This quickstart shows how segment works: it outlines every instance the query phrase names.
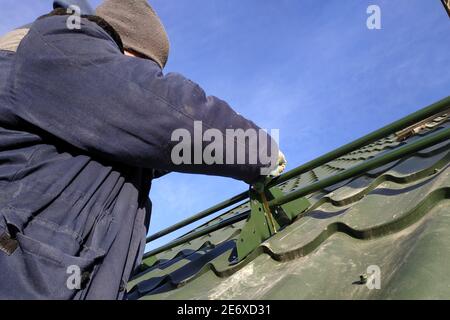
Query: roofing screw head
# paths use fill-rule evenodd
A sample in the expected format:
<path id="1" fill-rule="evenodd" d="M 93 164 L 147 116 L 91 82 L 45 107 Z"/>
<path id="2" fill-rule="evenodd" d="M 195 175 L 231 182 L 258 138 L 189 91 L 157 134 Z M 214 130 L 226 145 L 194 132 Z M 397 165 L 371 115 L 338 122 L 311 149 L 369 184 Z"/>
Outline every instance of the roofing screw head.
<path id="1" fill-rule="evenodd" d="M 363 274 L 361 275 L 360 276 L 360 284 L 367 284 L 368 279 L 368 275 L 367 274 Z"/>

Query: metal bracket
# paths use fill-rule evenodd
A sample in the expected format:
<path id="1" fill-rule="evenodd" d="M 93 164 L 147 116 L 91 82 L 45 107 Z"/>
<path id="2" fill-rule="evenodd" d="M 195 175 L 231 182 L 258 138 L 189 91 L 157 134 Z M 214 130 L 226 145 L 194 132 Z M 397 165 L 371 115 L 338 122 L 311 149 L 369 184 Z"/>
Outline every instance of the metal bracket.
<path id="1" fill-rule="evenodd" d="M 241 231 L 239 238 L 229 260 L 233 264 L 240 262 L 258 247 L 262 243 L 293 222 L 296 217 L 310 207 L 310 202 L 305 198 L 300 198 L 275 208 L 270 208 L 268 204 L 270 200 L 284 196 L 283 192 L 278 187 L 274 187 L 266 191 L 264 190 L 258 191 L 253 188 L 249 190 L 251 210 L 250 216 Z"/>

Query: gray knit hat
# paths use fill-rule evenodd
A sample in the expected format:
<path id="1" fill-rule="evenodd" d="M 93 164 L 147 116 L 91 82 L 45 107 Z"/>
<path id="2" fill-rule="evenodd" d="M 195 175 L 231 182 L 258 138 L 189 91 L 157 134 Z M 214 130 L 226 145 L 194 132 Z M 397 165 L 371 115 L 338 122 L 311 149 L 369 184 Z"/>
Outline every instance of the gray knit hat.
<path id="1" fill-rule="evenodd" d="M 166 65 L 169 53 L 169 41 L 165 29 L 156 13 L 151 7 L 146 0 L 106 0 L 96 9 L 96 15 L 106 20 L 120 35 L 125 49 L 142 55 L 156 62 L 162 69 Z"/>

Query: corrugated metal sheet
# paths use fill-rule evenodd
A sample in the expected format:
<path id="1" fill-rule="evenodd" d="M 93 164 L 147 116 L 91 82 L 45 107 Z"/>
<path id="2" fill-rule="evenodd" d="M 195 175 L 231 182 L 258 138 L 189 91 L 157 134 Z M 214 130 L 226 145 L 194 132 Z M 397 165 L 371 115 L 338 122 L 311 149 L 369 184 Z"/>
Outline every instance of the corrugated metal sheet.
<path id="1" fill-rule="evenodd" d="M 233 225 L 158 255 L 158 263 L 148 266 L 144 265 L 141 273 L 129 284 L 130 298 L 141 299 L 354 299 L 381 298 L 450 298 L 450 278 L 447 272 L 450 258 L 450 143 L 447 141 L 413 155 L 321 191 L 308 197 L 314 206 L 292 224 L 264 243 L 240 264 L 231 266 L 228 259 L 245 221 Z M 406 141 L 400 142 L 396 135 L 392 135 L 281 184 L 283 192 L 288 193 L 415 140 L 434 131 L 450 126 L 445 115 L 414 129 Z M 372 290 L 359 282 L 361 275 L 365 274 L 369 266 L 378 266 L 381 272 L 381 289 Z M 201 227 L 197 230 L 249 211 L 249 204 L 244 204 Z"/>

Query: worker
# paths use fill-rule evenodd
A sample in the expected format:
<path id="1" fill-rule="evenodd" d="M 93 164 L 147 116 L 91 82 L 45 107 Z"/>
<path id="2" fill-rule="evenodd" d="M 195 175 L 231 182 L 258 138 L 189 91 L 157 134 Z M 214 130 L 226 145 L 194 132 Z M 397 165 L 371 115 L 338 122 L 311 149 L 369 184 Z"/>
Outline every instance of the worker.
<path id="1" fill-rule="evenodd" d="M 170 172 L 215 175 L 233 178 L 252 184 L 268 175 L 277 176 L 284 170 L 286 162 L 275 141 L 252 122 L 235 112 L 226 102 L 206 94 L 198 85 L 178 74 L 161 72 L 169 57 L 169 41 L 161 21 L 146 0 L 106 0 L 96 11 L 95 15 L 82 15 L 80 28 L 68 28 L 69 11 L 60 7 L 36 20 L 18 42 L 8 37 L 0 39 L 0 268 L 0 299 L 126 299 L 126 284 L 141 263 L 150 220 L 151 204 L 148 196 L 152 180 Z M 181 129 L 193 134 L 198 123 L 222 135 L 223 149 L 229 147 L 225 142 L 230 130 L 254 130 L 260 133 L 257 140 L 246 139 L 245 161 L 218 161 L 212 164 L 202 161 L 175 163 L 171 157 L 180 140 L 173 139 L 173 133 Z M 192 139 L 184 152 L 195 152 L 199 147 L 204 151 L 208 142 Z M 234 145 L 231 159 L 239 159 L 238 148 Z M 272 155 L 270 163 L 261 156 L 268 153 Z M 257 162 L 247 161 L 256 155 Z"/>

